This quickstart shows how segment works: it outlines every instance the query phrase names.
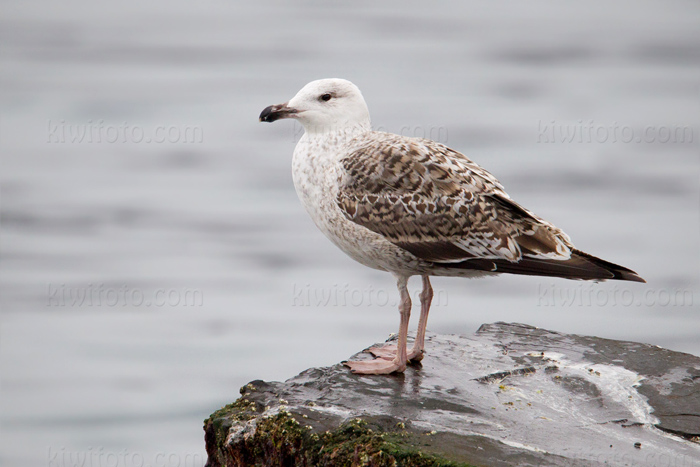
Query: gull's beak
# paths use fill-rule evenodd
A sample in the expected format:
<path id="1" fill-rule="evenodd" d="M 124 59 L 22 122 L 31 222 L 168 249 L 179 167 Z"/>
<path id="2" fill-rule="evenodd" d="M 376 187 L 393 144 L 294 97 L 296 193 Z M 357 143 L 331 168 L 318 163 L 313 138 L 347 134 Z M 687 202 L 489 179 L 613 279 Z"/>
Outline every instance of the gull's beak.
<path id="1" fill-rule="evenodd" d="M 288 102 L 283 104 L 272 105 L 265 108 L 261 113 L 259 117 L 259 122 L 273 122 L 279 119 L 290 118 L 297 114 L 299 112 L 297 110 L 288 106 Z"/>

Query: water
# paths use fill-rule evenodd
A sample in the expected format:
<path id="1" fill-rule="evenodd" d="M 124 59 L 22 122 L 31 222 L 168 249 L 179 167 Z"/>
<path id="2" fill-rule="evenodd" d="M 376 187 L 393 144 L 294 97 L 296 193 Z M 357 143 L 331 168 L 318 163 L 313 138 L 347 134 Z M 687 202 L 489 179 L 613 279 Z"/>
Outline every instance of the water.
<path id="1" fill-rule="evenodd" d="M 566 230 L 581 249 L 637 270 L 650 284 L 591 284 L 522 277 L 470 281 L 444 278 L 434 280 L 437 298 L 428 329 L 445 333 L 472 333 L 482 322 L 516 321 L 567 332 L 646 342 L 699 355 L 700 109 L 700 7 L 688 2 L 563 4 L 542 2 L 506 6 L 485 2 L 327 4 L 146 2 L 107 3 L 6 2 L 2 22 L 1 198 L 2 206 L 0 463 L 4 466 L 98 464 L 140 465 L 203 465 L 202 419 L 237 396 L 238 387 L 253 379 L 284 380 L 309 367 L 334 364 L 397 330 L 396 293 L 391 276 L 354 264 L 318 233 L 296 199 L 290 175 L 290 157 L 301 130 L 290 122 L 261 125 L 256 117 L 265 106 L 286 101 L 309 80 L 331 76 L 349 78 L 363 90 L 376 128 L 434 138 L 462 151 L 494 173 L 517 201 Z M 661 126 L 682 131 L 667 141 Z M 593 125 L 591 142 L 578 132 Z"/>

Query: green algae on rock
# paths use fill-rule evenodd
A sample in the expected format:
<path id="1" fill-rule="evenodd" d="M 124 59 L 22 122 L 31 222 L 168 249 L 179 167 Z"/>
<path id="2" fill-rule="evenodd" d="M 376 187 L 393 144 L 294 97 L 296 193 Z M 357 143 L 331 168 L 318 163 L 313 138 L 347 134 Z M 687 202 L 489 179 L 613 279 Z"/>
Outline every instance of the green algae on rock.
<path id="1" fill-rule="evenodd" d="M 386 431 L 380 427 L 360 418 L 356 418 L 343 423 L 336 430 L 317 433 L 311 425 L 303 426 L 303 419 L 282 408 L 273 415 L 263 415 L 254 424 L 249 424 L 251 420 L 249 409 L 252 403 L 243 396 L 235 403 L 227 406 L 214 413 L 205 423 L 209 459 L 207 467 L 260 465 L 267 466 L 353 466 L 392 467 L 396 466 L 417 467 L 470 467 L 465 463 L 453 462 L 419 450 L 411 443 L 416 441 L 397 423 L 395 431 Z M 239 435 L 229 442 L 225 441 L 232 431 Z M 212 445 L 208 439 L 216 440 Z M 255 430 L 248 430 L 253 425 Z"/>

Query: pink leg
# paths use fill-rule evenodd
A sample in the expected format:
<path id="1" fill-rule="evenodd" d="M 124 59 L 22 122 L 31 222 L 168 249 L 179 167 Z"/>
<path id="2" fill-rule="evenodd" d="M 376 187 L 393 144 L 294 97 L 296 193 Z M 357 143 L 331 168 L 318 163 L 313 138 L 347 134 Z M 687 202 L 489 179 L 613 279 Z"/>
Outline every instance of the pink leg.
<path id="1" fill-rule="evenodd" d="M 413 347 L 407 354 L 407 359 L 413 361 L 417 362 L 422 360 L 424 355 L 424 345 L 427 322 L 430 307 L 433 296 L 433 290 L 429 280 L 429 276 L 426 275 L 422 277 L 423 281 L 423 289 L 420 295 L 421 305 L 421 313 L 416 336 Z M 373 347 L 369 349 L 371 353 L 377 357 L 391 360 L 397 355 L 397 346 L 392 344 L 377 347 Z"/>
<path id="2" fill-rule="evenodd" d="M 433 290 L 428 275 L 422 275 L 423 289 L 420 295 L 421 307 L 421 313 L 416 336 L 413 347 L 408 357 L 410 360 L 419 361 L 423 359 L 424 351 L 424 345 L 428 316 L 433 296 Z"/>
<path id="3" fill-rule="evenodd" d="M 402 372 L 406 369 L 407 361 L 407 335 L 411 309 L 411 301 L 407 286 L 408 277 L 404 276 L 397 276 L 397 285 L 400 293 L 401 301 L 399 306 L 400 316 L 401 316 L 397 349 L 393 359 L 383 358 L 379 358 L 368 361 L 351 361 L 343 363 L 350 368 L 353 373 L 362 374 L 387 374 L 395 372 Z"/>

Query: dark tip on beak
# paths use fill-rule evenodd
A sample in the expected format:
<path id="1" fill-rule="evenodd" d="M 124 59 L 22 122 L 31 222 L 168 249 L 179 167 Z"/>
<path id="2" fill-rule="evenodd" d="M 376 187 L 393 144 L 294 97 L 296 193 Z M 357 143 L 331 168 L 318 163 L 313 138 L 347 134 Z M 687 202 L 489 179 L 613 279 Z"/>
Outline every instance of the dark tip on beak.
<path id="1" fill-rule="evenodd" d="M 266 107 L 261 113 L 259 117 L 259 121 L 262 122 L 273 122 L 276 118 L 273 114 L 273 108 L 276 107 L 271 105 L 271 106 Z"/>
<path id="2" fill-rule="evenodd" d="M 286 118 L 298 112 L 295 109 L 289 108 L 286 103 L 284 104 L 272 105 L 265 108 L 261 113 L 259 117 L 259 122 L 273 122 L 279 119 Z"/>

